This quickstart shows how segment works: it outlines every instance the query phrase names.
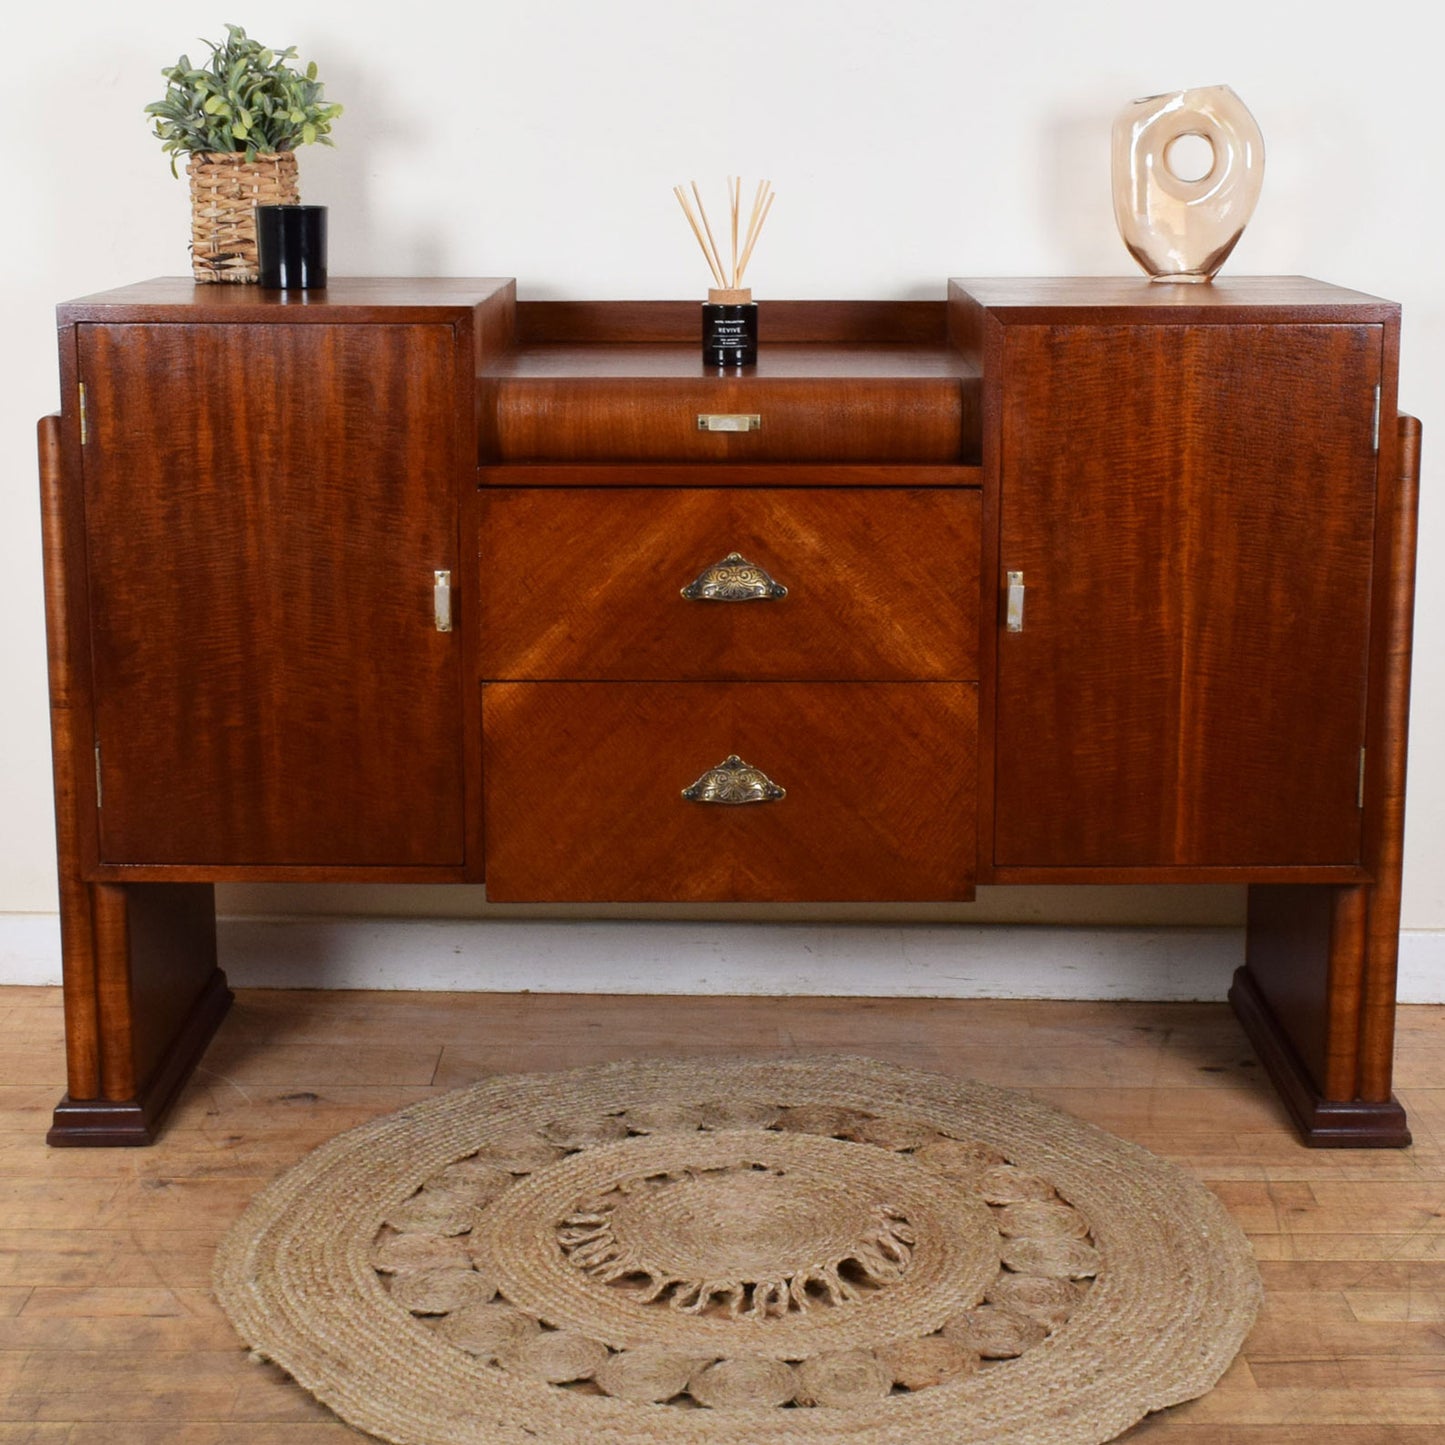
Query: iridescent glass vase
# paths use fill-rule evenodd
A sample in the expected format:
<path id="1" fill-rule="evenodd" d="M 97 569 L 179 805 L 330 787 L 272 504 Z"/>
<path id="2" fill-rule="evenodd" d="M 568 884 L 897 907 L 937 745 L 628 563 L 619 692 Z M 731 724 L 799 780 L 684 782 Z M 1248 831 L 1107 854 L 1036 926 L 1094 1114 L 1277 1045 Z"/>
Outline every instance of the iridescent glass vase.
<path id="1" fill-rule="evenodd" d="M 1116 220 L 1127 249 L 1155 282 L 1208 282 L 1217 273 L 1238 240 L 1254 210 L 1262 184 L 1264 160 L 1262 135 L 1252 115 L 1229 86 L 1213 86 L 1157 95 L 1132 102 L 1114 122 L 1112 153 L 1113 198 Z M 1182 163 L 1180 141 L 1190 136 L 1206 143 L 1206 160 L 1191 169 Z"/>

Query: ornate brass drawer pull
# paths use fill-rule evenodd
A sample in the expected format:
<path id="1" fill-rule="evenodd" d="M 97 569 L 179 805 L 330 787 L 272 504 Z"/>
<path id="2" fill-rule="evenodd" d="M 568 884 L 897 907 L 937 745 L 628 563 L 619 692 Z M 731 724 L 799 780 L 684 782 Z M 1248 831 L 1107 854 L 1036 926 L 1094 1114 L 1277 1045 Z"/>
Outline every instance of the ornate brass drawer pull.
<path id="1" fill-rule="evenodd" d="M 724 762 L 709 770 L 690 786 L 682 790 L 682 797 L 694 802 L 733 805 L 762 803 L 780 800 L 786 796 L 786 790 L 772 782 L 761 770 L 746 763 L 737 755 L 730 755 Z"/>
<path id="2" fill-rule="evenodd" d="M 720 561 L 707 568 L 691 583 L 681 589 L 681 594 L 685 599 L 730 602 L 752 600 L 776 600 L 787 596 L 788 588 L 778 583 L 763 569 L 749 562 L 739 552 L 732 552 Z"/>

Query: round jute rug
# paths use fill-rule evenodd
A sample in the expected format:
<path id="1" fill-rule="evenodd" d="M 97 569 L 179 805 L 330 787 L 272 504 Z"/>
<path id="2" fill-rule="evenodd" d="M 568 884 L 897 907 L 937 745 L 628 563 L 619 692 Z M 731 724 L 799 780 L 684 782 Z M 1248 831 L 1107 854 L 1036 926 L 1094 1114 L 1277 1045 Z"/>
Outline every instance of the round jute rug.
<path id="1" fill-rule="evenodd" d="M 1019 1094 L 857 1058 L 816 1058 L 778 1062 L 647 1062 L 491 1080 L 373 1121 L 322 1146 L 261 1193 L 221 1245 L 214 1278 L 219 1299 L 241 1336 L 354 1426 L 400 1445 L 701 1445 L 844 1441 L 859 1445 L 1100 1445 L 1153 1411 L 1208 1391 L 1231 1361 L 1255 1317 L 1261 1289 L 1247 1242 L 1212 1195 L 1167 1161 Z"/>

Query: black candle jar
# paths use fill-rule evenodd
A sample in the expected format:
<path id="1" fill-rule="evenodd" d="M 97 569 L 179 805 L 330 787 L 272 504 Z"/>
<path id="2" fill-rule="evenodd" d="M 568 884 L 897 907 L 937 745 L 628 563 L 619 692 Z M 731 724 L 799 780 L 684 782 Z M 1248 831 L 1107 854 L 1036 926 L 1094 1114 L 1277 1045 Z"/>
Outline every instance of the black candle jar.
<path id="1" fill-rule="evenodd" d="M 327 207 L 295 204 L 256 207 L 259 283 L 263 287 L 277 289 L 321 289 L 327 285 Z"/>
<path id="2" fill-rule="evenodd" d="M 741 290 L 709 290 L 707 302 L 702 305 L 702 348 L 704 364 L 717 367 L 736 367 L 756 364 L 757 358 L 758 328 L 758 305 L 751 301 L 751 291 Z"/>

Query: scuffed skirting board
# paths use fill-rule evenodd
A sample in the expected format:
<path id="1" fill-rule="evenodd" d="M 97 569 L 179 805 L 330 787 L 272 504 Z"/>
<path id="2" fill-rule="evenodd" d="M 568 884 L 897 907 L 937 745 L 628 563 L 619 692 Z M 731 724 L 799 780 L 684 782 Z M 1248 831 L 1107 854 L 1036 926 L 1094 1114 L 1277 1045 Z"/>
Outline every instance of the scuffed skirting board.
<path id="1" fill-rule="evenodd" d="M 1222 1000 L 1243 954 L 1243 933 L 1235 928 L 1094 927 L 843 923 L 427 920 L 366 917 L 261 919 L 223 918 L 219 927 L 221 961 L 233 986 L 498 991 L 1181 1000 Z M 59 925 L 55 914 L 0 914 L 0 984 L 51 985 L 60 983 Z M 1401 934 L 1399 995 L 1402 1002 L 1445 1003 L 1445 931 L 1417 930 Z"/>

